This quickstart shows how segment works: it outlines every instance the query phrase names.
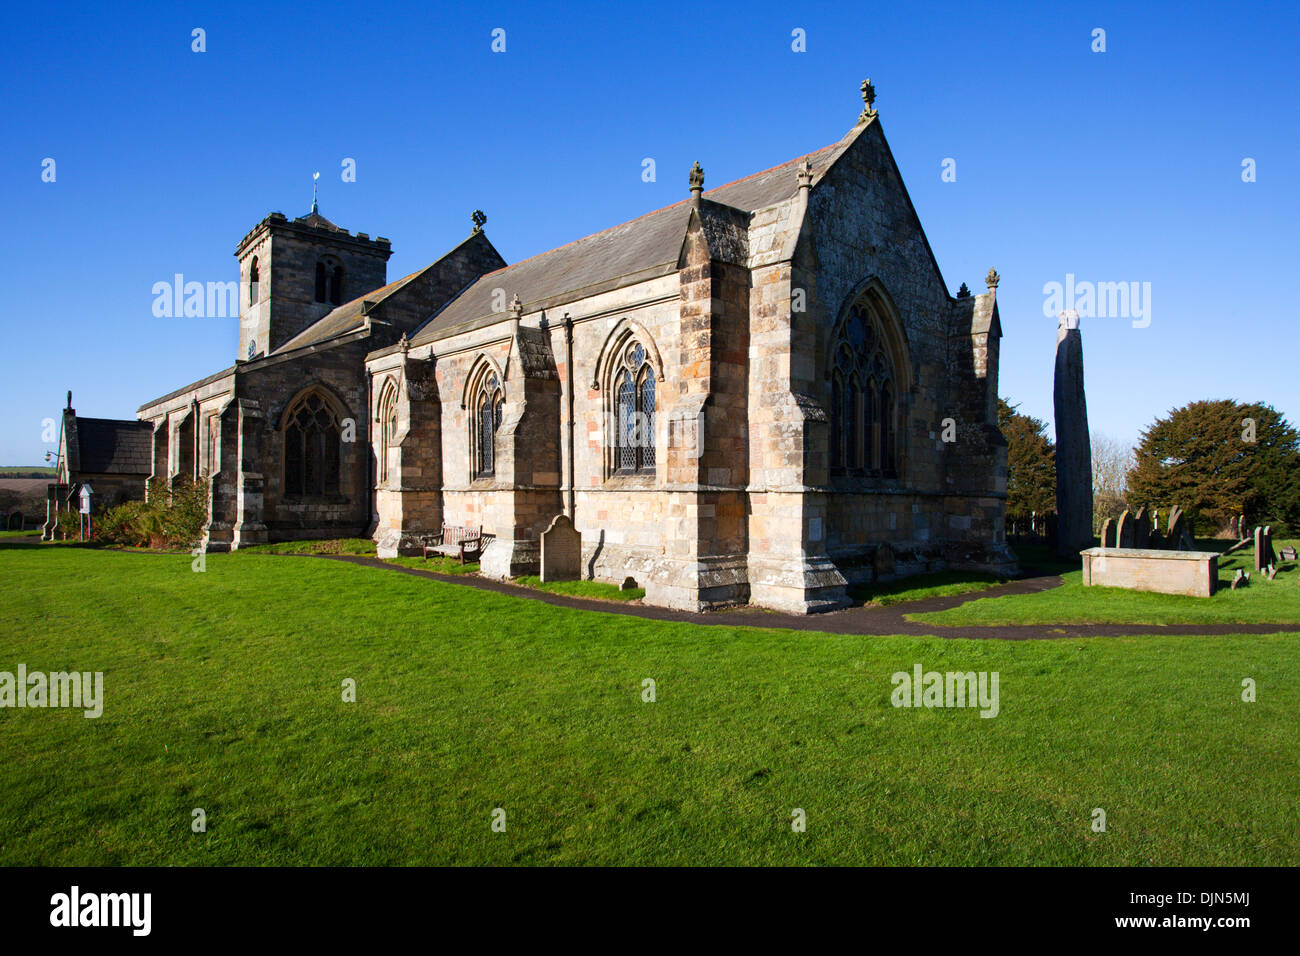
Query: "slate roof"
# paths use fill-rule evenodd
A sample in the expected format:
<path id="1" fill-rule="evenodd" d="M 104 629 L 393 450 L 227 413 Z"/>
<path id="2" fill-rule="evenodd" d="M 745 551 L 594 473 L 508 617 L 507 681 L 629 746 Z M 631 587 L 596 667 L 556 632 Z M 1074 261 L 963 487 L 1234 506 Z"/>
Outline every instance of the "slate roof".
<path id="1" fill-rule="evenodd" d="M 218 380 L 231 375 L 236 371 L 236 366 L 232 366 L 158 397 L 138 407 L 139 412 L 167 401 L 178 396 L 189 393 Z"/>
<path id="2" fill-rule="evenodd" d="M 618 288 L 675 271 L 691 208 L 688 199 L 482 276 L 423 325 L 411 337 L 412 346 L 431 342 L 454 330 L 491 324 L 507 314 L 493 310 L 494 289 L 503 289 L 508 303 L 516 294 L 529 312 L 546 306 L 547 300 L 576 298 Z M 848 144 L 843 140 L 812 153 L 703 193 L 704 198 L 749 212 L 791 199 L 798 189 L 797 167 L 808 159 L 816 180 L 835 160 Z"/>
<path id="3" fill-rule="evenodd" d="M 309 226 L 315 228 L 320 228 L 338 232 L 347 232 L 313 209 L 307 216 L 299 217 L 294 220 L 297 223 Z"/>
<path id="4" fill-rule="evenodd" d="M 93 474 L 116 474 L 149 475 L 152 471 L 152 424 L 145 422 L 78 417 L 76 421 L 80 473 Z"/>

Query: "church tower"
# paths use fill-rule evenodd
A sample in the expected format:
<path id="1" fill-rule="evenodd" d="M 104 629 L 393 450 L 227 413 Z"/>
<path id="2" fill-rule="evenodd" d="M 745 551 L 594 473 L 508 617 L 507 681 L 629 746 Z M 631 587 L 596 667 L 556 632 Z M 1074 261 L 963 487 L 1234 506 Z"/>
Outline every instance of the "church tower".
<path id="1" fill-rule="evenodd" d="M 340 305 L 360 297 L 386 284 L 386 264 L 392 248 L 387 238 L 372 239 L 365 233 L 350 234 L 321 215 L 314 198 L 310 214 L 290 220 L 280 212 L 272 213 L 256 225 L 239 244 L 235 252 L 240 266 L 240 327 L 237 360 L 247 360 L 270 353 Z"/>

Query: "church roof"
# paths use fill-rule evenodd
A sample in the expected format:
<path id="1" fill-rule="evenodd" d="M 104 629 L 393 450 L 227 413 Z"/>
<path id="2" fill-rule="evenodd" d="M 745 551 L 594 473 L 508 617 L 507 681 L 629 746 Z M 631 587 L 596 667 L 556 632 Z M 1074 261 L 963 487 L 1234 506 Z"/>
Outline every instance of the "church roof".
<path id="1" fill-rule="evenodd" d="M 516 294 L 529 312 L 552 304 L 605 291 L 675 272 L 691 209 L 689 200 L 682 201 L 480 277 L 414 333 L 411 345 L 425 344 L 457 330 L 491 324 L 506 315 L 493 306 L 509 302 Z M 704 193 L 704 198 L 749 212 L 791 199 L 798 189 L 797 168 L 806 160 L 811 163 L 815 179 L 829 167 L 848 144 L 845 140 Z"/>
<path id="2" fill-rule="evenodd" d="M 337 232 L 347 232 L 335 224 L 319 213 L 314 206 L 312 211 L 306 216 L 296 218 L 294 222 L 315 228 L 321 228 Z"/>
<path id="3" fill-rule="evenodd" d="M 152 440 L 153 428 L 150 423 L 131 420 L 115 420 L 79 417 L 76 417 L 76 434 L 79 453 L 78 472 L 92 474 L 120 474 L 147 475 L 152 472 Z"/>

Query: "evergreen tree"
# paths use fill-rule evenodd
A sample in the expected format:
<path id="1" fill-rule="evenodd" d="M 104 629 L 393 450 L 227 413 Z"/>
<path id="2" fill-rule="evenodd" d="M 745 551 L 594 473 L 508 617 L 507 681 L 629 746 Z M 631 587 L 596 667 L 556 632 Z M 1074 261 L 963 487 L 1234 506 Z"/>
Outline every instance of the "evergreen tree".
<path id="1" fill-rule="evenodd" d="M 1047 437 L 1047 426 L 1045 422 L 1020 413 L 1004 399 L 998 398 L 998 419 L 999 427 L 1008 444 L 1008 467 L 1006 515 L 1008 522 L 1026 519 L 1032 514 L 1042 515 L 1056 512 L 1055 443 Z"/>
<path id="2" fill-rule="evenodd" d="M 1234 515 L 1245 514 L 1248 525 L 1272 525 L 1276 534 L 1300 532 L 1300 436 L 1279 412 L 1266 404 L 1207 399 L 1174 409 L 1143 432 L 1134 468 L 1129 477 L 1129 506 L 1149 504 L 1165 510 L 1176 504 L 1195 517 L 1195 533 L 1206 535 L 1219 531 Z"/>

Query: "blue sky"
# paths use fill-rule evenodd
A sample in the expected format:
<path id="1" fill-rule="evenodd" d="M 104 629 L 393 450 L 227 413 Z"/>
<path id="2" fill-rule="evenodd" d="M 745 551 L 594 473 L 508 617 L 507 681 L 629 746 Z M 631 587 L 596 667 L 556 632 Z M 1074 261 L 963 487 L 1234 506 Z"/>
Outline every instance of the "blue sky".
<path id="1" fill-rule="evenodd" d="M 1199 397 L 1262 400 L 1300 421 L 1300 342 L 1294 297 L 1300 289 L 1300 136 L 1293 44 L 1300 20 L 1295 4 L 1225 7 L 1180 3 L 806 5 L 802 3 L 654 4 L 261 4 L 7 5 L 0 17 L 0 255 L 6 292 L 0 389 L 0 464 L 37 464 L 45 451 L 40 421 L 57 415 L 69 387 L 81 415 L 130 418 L 141 403 L 233 363 L 237 319 L 154 318 L 152 285 L 180 273 L 200 282 L 236 279 L 235 245 L 267 212 L 307 213 L 313 171 L 321 171 L 321 211 L 339 225 L 392 239 L 391 279 L 426 265 L 469 234 L 471 210 L 486 210 L 488 237 L 513 262 L 686 197 L 687 169 L 698 159 L 712 188 L 838 140 L 857 120 L 861 79 L 873 77 L 883 126 L 951 291 L 964 281 L 976 292 L 995 265 L 1004 331 L 1000 391 L 1027 412 L 1050 421 L 1055 320 L 1043 317 L 1046 282 L 1150 282 L 1150 326 L 1100 316 L 1082 323 L 1091 427 L 1128 441 L 1156 416 Z M 356 160 L 357 182 L 340 181 L 342 159 Z M 206 53 L 191 52 L 193 28 L 206 30 Z M 657 182 L 642 182 L 642 159 L 656 160 Z M 506 53 L 489 49 L 496 27 L 506 30 Z M 806 52 L 791 51 L 793 29 L 806 30 Z M 1256 160 L 1256 182 L 1242 182 L 1243 159 Z M 56 182 L 41 181 L 44 158 L 55 159 Z M 941 181 L 944 159 L 956 160 L 956 182 Z M 1092 52 L 1094 28 L 1105 29 L 1106 52 Z"/>

